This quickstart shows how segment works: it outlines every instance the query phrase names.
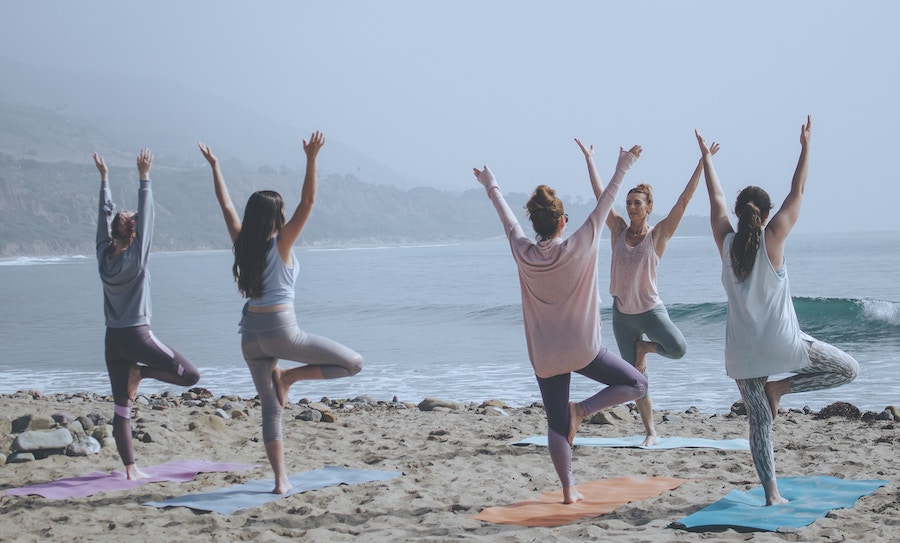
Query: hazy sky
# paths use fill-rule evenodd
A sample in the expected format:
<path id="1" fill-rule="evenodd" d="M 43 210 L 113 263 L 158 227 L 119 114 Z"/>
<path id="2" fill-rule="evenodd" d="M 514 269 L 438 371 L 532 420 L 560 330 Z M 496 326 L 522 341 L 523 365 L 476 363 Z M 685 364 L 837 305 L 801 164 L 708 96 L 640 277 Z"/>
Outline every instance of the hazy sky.
<path id="1" fill-rule="evenodd" d="M 297 127 L 303 133 L 317 128 L 421 183 L 456 191 L 475 186 L 471 166 L 490 165 L 505 191 L 528 192 L 544 182 L 571 196 L 591 194 L 582 157 L 572 138 L 594 143 L 601 175 L 608 178 L 619 147 L 641 143 L 645 151 L 626 183 L 649 182 L 655 187 L 658 214 L 672 206 L 699 158 L 693 128 L 723 145 L 714 162 L 730 201 L 745 184 L 763 185 L 778 203 L 786 194 L 799 151 L 799 129 L 807 114 L 814 116 L 810 179 L 798 231 L 900 230 L 896 207 L 898 199 L 898 70 L 900 2 L 773 1 L 739 2 L 586 2 L 298 1 L 40 1 L 4 1 L 0 23 L 0 55 L 38 66 L 151 75 L 210 92 Z M 702 184 L 687 213 L 707 214 L 708 202 Z"/>

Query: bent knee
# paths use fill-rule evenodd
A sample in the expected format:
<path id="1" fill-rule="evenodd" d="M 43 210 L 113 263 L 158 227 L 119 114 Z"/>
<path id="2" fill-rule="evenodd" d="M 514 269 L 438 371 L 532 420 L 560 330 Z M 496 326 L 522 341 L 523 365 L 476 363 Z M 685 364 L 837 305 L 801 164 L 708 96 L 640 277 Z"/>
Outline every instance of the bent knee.
<path id="1" fill-rule="evenodd" d="M 362 370 L 363 364 L 363 357 L 358 353 L 348 361 L 346 368 L 349 376 L 353 376 L 357 374 Z"/>
<path id="2" fill-rule="evenodd" d="M 649 387 L 647 378 L 642 374 L 639 379 L 636 379 L 632 387 L 635 391 L 635 395 L 633 399 L 640 399 L 646 397 L 648 393 Z"/>
<path id="3" fill-rule="evenodd" d="M 185 386 L 192 386 L 198 383 L 200 379 L 200 375 L 199 370 L 195 368 L 186 369 L 182 376 Z"/>

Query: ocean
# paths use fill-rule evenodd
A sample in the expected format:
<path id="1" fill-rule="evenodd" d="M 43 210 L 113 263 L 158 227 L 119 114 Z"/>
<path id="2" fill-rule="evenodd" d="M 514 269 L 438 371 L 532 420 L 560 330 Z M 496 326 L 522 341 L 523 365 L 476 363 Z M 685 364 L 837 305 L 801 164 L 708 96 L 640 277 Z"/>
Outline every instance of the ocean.
<path id="1" fill-rule="evenodd" d="M 365 395 L 377 400 L 421 401 L 426 396 L 469 403 L 495 398 L 517 407 L 541 400 L 526 352 L 516 270 L 505 238 L 470 243 L 376 248 L 296 248 L 300 269 L 295 306 L 301 328 L 346 344 L 364 355 L 364 370 L 353 378 L 295 383 L 290 399 L 350 398 Z M 864 410 L 881 411 L 885 406 L 900 404 L 900 310 L 900 232 L 813 235 L 793 234 L 785 248 L 792 292 L 801 326 L 807 333 L 844 349 L 859 361 L 861 370 L 857 381 L 839 388 L 784 396 L 782 406 L 819 409 L 836 401 L 848 401 Z M 93 255 L 0 260 L 0 394 L 31 388 L 47 393 L 84 391 L 110 393 L 103 355 L 104 326 L 101 288 Z M 717 251 L 710 236 L 672 238 L 659 269 L 661 295 L 673 319 L 687 338 L 688 350 L 683 360 L 648 357 L 650 391 L 656 409 L 683 410 L 693 406 L 707 413 L 725 413 L 740 396 L 733 381 L 725 375 L 723 357 L 726 306 Z M 201 386 L 216 394 L 256 395 L 242 356 L 237 328 L 243 303 L 231 278 L 231 253 L 220 251 L 151 254 L 153 333 L 201 368 Z M 608 294 L 609 242 L 604 238 L 599 258 L 604 344 L 618 353 L 611 328 L 610 298 Z M 572 382 L 572 399 L 581 399 L 597 389 L 593 382 L 576 375 Z M 145 379 L 141 392 L 180 391 L 184 389 Z"/>

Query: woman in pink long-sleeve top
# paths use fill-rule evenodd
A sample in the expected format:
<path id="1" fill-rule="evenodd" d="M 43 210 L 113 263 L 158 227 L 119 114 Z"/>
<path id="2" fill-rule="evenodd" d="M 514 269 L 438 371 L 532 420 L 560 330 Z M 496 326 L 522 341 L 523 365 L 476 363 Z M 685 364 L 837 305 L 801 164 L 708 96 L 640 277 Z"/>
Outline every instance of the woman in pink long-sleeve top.
<path id="1" fill-rule="evenodd" d="M 628 152 L 621 148 L 615 174 L 585 223 L 566 239 L 562 238 L 567 219 L 562 202 L 551 188 L 541 185 L 536 188 L 526 207 L 538 240 L 534 243 L 527 237 L 504 199 L 492 173 L 486 166 L 481 170 L 474 168 L 474 174 L 485 188 L 499 215 L 516 261 L 520 283 L 526 340 L 530 359 L 540 388 L 548 421 L 548 442 L 551 458 L 562 485 L 565 503 L 574 503 L 582 496 L 576 491 L 571 465 L 571 444 L 583 418 L 608 407 L 645 396 L 648 381 L 635 368 L 601 345 L 597 270 L 600 233 L 625 174 L 640 155 L 642 149 L 636 145 Z M 581 402 L 569 402 L 569 386 L 572 371 L 609 386 Z"/>

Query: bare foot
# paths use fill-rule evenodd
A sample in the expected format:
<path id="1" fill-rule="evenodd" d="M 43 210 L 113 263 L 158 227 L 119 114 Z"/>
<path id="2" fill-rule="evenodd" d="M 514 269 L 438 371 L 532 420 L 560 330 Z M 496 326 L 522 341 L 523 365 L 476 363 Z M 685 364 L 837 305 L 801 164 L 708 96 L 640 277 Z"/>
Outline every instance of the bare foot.
<path id="1" fill-rule="evenodd" d="M 788 503 L 789 501 L 781 496 L 777 487 L 777 481 L 772 480 L 763 483 L 762 485 L 766 496 L 766 506 Z"/>
<path id="2" fill-rule="evenodd" d="M 781 397 L 788 391 L 786 385 L 789 386 L 786 380 L 781 380 L 777 381 L 770 381 L 765 384 L 765 393 L 767 397 L 770 409 L 772 413 L 773 421 L 776 417 L 778 412 Z"/>
<path id="3" fill-rule="evenodd" d="M 646 356 L 647 354 L 656 352 L 656 343 L 640 340 L 635 341 L 635 360 L 634 367 L 642 374 L 646 372 Z"/>
<path id="4" fill-rule="evenodd" d="M 661 442 L 659 438 L 656 434 L 648 434 L 645 439 L 642 443 L 641 446 L 647 447 L 657 445 Z"/>
<path id="5" fill-rule="evenodd" d="M 139 469 L 136 464 L 125 466 L 126 476 L 128 480 L 134 480 L 145 479 L 149 478 L 149 475 Z"/>
<path id="6" fill-rule="evenodd" d="M 564 487 L 563 490 L 564 504 L 571 504 L 575 503 L 580 500 L 584 499 L 584 496 L 577 491 L 576 487 Z"/>
<path id="7" fill-rule="evenodd" d="M 585 412 L 580 403 L 569 402 L 569 412 L 570 416 L 569 429 L 567 439 L 570 446 L 573 445 L 574 438 L 585 416 Z"/>
<path id="8" fill-rule="evenodd" d="M 272 492 L 275 494 L 284 494 L 293 488 L 293 486 L 286 477 L 282 480 L 278 480 L 275 487 Z"/>
<path id="9" fill-rule="evenodd" d="M 276 367 L 273 371 L 272 378 L 278 401 L 281 407 L 284 408 L 288 399 L 288 392 L 291 384 L 285 384 L 282 377 L 286 370 Z M 279 494 L 284 492 L 275 492 Z"/>
<path id="10" fill-rule="evenodd" d="M 141 366 L 133 363 L 129 368 L 128 377 L 126 387 L 126 391 L 129 398 L 133 403 L 136 399 L 139 385 L 142 379 L 141 370 Z"/>

